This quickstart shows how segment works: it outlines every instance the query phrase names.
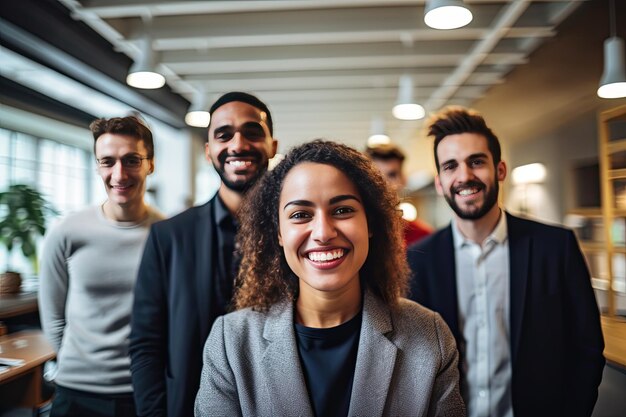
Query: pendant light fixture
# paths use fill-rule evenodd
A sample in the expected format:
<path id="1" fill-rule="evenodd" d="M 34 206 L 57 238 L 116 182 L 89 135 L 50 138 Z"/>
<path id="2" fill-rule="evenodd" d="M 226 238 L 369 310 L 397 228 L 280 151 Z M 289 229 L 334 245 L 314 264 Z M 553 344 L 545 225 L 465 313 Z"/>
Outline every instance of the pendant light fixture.
<path id="1" fill-rule="evenodd" d="M 126 79 L 127 84 L 133 87 L 143 89 L 154 89 L 161 88 L 165 83 L 165 77 L 156 71 L 156 58 L 155 53 L 152 48 L 152 39 L 147 33 L 140 42 L 140 54 L 138 58 L 131 67 Z"/>
<path id="2" fill-rule="evenodd" d="M 465 26 L 471 22 L 473 18 L 471 11 L 463 4 L 462 0 L 427 0 L 424 18 L 426 25 L 432 28 L 445 30 L 452 29 L 456 29 Z"/>
<path id="3" fill-rule="evenodd" d="M 385 123 L 383 118 L 379 116 L 372 117 L 370 132 L 370 136 L 368 139 L 368 146 L 375 146 L 383 144 L 390 144 L 390 137 L 386 134 L 385 129 Z"/>
<path id="4" fill-rule="evenodd" d="M 211 117 L 208 111 L 206 93 L 203 88 L 195 92 L 193 101 L 190 106 L 188 111 L 185 116 L 185 121 L 187 125 L 195 127 L 199 127 L 204 128 L 208 127 Z"/>
<path id="5" fill-rule="evenodd" d="M 610 13 L 611 35 L 604 43 L 604 70 L 597 93 L 600 98 L 621 98 L 626 97 L 626 66 L 624 40 L 616 36 L 616 13 L 614 0 L 610 0 Z"/>
<path id="6" fill-rule="evenodd" d="M 401 120 L 417 120 L 422 119 L 425 115 L 425 111 L 423 107 L 415 102 L 413 95 L 413 81 L 410 75 L 404 74 L 406 75 L 401 76 L 399 83 L 399 89 L 398 98 L 396 104 L 392 110 L 394 117 Z"/>

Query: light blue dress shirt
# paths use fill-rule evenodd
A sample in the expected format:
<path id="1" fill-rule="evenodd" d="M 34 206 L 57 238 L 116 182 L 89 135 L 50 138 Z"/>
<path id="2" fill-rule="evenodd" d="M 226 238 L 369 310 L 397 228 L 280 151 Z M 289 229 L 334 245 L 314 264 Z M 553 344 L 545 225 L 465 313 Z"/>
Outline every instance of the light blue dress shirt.
<path id="1" fill-rule="evenodd" d="M 456 265 L 457 298 L 459 315 L 459 323 L 463 338 L 460 348 L 463 359 L 462 367 L 464 377 L 461 382 L 462 390 L 467 407 L 468 417 L 513 417 L 511 388 L 510 311 L 510 285 L 509 252 L 506 217 L 501 210 L 500 219 L 492 233 L 480 244 L 467 239 L 462 235 L 454 221 L 452 226 Z"/>

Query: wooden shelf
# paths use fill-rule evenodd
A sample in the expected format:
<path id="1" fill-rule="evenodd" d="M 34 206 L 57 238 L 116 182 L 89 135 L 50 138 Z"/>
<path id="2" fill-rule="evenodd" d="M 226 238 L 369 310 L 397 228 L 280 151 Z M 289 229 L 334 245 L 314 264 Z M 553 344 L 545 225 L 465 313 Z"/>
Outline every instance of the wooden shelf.
<path id="1" fill-rule="evenodd" d="M 599 253 L 606 252 L 607 248 L 605 244 L 601 242 L 579 241 L 582 251 L 586 253 Z M 626 254 L 626 247 L 622 246 L 613 246 L 613 253 L 619 253 Z"/>
<path id="2" fill-rule="evenodd" d="M 602 218 L 603 214 L 602 213 L 602 208 L 600 207 L 579 207 L 568 211 L 568 214 L 571 214 L 585 217 L 596 218 Z"/>
<path id="3" fill-rule="evenodd" d="M 613 287 L 614 276 L 613 263 L 615 254 L 626 254 L 626 248 L 622 245 L 613 247 L 612 240 L 612 230 L 615 218 L 624 217 L 626 213 L 626 209 L 615 207 L 616 201 L 614 181 L 626 179 L 626 168 L 611 169 L 612 163 L 611 156 L 617 153 L 626 151 L 626 139 L 609 140 L 616 135 L 615 123 L 626 121 L 626 105 L 622 105 L 600 113 L 598 126 L 599 138 L 599 153 L 602 206 L 604 236 L 606 257 L 605 259 L 608 283 L 607 297 L 608 301 L 608 314 L 609 318 L 615 318 L 617 308 L 616 304 L 618 296 Z M 623 348 L 617 356 L 621 364 L 626 364 L 626 343 L 622 343 Z M 591 241 L 589 246 L 580 245 L 587 248 L 589 252 L 601 252 L 597 243 Z M 623 325 L 622 340 L 626 340 L 626 324 Z M 608 341 L 609 337 L 605 332 L 605 337 Z"/>
<path id="4" fill-rule="evenodd" d="M 611 141 L 607 143 L 607 151 L 609 155 L 620 152 L 625 151 L 626 151 L 626 139 L 621 139 L 617 140 Z"/>
<path id="5" fill-rule="evenodd" d="M 601 242 L 580 241 L 580 243 L 581 249 L 585 252 L 595 253 L 600 252 L 605 252 L 607 249 L 605 244 Z"/>
<path id="6" fill-rule="evenodd" d="M 608 171 L 608 178 L 609 180 L 613 180 L 626 179 L 626 169 L 614 169 Z"/>

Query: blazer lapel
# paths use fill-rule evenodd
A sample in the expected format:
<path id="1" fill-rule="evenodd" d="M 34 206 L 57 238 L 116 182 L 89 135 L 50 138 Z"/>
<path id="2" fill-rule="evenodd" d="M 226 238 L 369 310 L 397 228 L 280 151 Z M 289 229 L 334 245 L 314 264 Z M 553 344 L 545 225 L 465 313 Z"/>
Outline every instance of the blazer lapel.
<path id="1" fill-rule="evenodd" d="M 212 284 L 214 277 L 213 270 L 215 249 L 211 243 L 217 241 L 214 237 L 215 232 L 213 207 L 215 203 L 215 197 L 198 210 L 198 214 L 194 228 L 195 238 L 194 240 L 195 248 L 188 248 L 189 252 L 195 254 L 195 262 L 194 277 L 196 284 L 196 299 L 198 307 L 201 333 L 204 337 L 208 336 L 212 324 L 210 314 L 210 307 L 212 296 Z"/>
<path id="2" fill-rule="evenodd" d="M 386 336 L 393 328 L 389 310 L 378 298 L 366 292 L 364 297 L 363 318 L 358 349 L 358 353 L 348 416 L 382 416 L 392 378 L 398 349 Z"/>
<path id="3" fill-rule="evenodd" d="M 507 222 L 509 246 L 510 270 L 510 315 L 511 337 L 511 349 L 512 361 L 514 364 L 518 350 L 522 326 L 528 277 L 528 270 L 530 262 L 530 255 L 531 239 L 524 231 L 522 226 L 516 218 L 507 213 Z"/>
<path id="4" fill-rule="evenodd" d="M 293 304 L 290 300 L 273 306 L 270 310 L 265 326 L 263 336 L 269 343 L 262 357 L 263 374 L 262 378 L 268 391 L 268 398 L 272 398 L 273 416 L 294 416 L 313 417 L 313 413 L 309 398 L 297 348 L 293 319 L 294 315 Z"/>

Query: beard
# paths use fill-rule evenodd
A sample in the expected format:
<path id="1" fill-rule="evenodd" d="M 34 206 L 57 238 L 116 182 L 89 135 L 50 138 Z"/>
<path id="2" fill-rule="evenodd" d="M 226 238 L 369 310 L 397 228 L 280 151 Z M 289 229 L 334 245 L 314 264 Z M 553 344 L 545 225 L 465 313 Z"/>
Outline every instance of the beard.
<path id="1" fill-rule="evenodd" d="M 481 218 L 484 216 L 496 205 L 499 191 L 499 184 L 496 179 L 492 187 L 487 187 L 482 181 L 470 181 L 459 186 L 451 188 L 449 194 L 444 192 L 444 198 L 456 215 L 463 220 L 476 220 Z M 475 187 L 481 190 L 486 190 L 484 199 L 481 205 L 474 205 L 464 209 L 460 207 L 454 198 L 458 188 Z"/>
<path id="2" fill-rule="evenodd" d="M 248 190 L 260 179 L 267 169 L 268 165 L 268 161 L 264 159 L 260 152 L 254 151 L 250 151 L 246 152 L 243 152 L 236 155 L 230 155 L 226 152 L 222 152 L 217 159 L 217 165 L 214 160 L 213 165 L 223 184 L 229 189 L 239 193 L 244 193 Z M 230 156 L 247 157 L 252 157 L 258 168 L 256 172 L 251 177 L 239 180 L 231 180 L 225 170 L 226 158 Z"/>

